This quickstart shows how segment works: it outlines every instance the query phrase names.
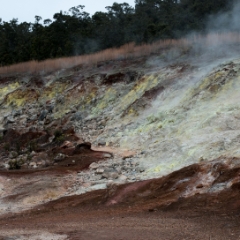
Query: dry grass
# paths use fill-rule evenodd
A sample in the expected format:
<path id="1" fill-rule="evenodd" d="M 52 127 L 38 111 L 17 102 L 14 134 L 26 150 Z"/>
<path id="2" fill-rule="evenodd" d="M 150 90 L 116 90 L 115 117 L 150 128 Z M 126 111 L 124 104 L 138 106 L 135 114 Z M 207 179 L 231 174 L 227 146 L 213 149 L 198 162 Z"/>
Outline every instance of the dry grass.
<path id="1" fill-rule="evenodd" d="M 204 36 L 200 35 L 194 35 L 188 38 L 180 39 L 176 40 L 176 39 L 161 40 L 150 44 L 144 44 L 137 46 L 133 43 L 127 44 L 119 48 L 113 48 L 92 54 L 73 57 L 68 57 L 56 59 L 51 59 L 39 62 L 37 61 L 32 61 L 16 64 L 10 66 L 0 67 L 0 74 L 5 75 L 10 75 L 20 73 L 34 73 L 39 72 L 46 73 L 59 70 L 61 69 L 65 69 L 84 64 L 85 65 L 91 65 L 96 64 L 99 62 L 112 60 L 127 59 L 144 56 L 148 56 L 155 53 L 160 53 L 165 50 L 174 47 L 180 47 L 178 48 L 188 47 L 194 44 L 200 44 L 204 46 L 216 46 L 224 44 L 239 43 L 240 41 L 240 33 L 223 33 L 219 34 L 215 33 L 213 34 L 209 34 Z"/>

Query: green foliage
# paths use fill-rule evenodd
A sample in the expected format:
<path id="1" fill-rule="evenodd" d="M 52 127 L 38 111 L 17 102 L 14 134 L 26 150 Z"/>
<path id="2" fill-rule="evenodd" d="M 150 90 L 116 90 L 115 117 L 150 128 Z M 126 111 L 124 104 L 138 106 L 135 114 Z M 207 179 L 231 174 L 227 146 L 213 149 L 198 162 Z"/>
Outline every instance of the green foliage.
<path id="1" fill-rule="evenodd" d="M 53 141 L 60 144 L 61 143 L 65 141 L 65 136 L 62 132 L 61 130 L 56 130 L 54 133 L 54 137 Z"/>
<path id="2" fill-rule="evenodd" d="M 25 162 L 21 159 L 19 160 L 11 160 L 8 162 L 9 166 L 9 170 L 12 170 L 21 169 L 21 165 Z"/>
<path id="3" fill-rule="evenodd" d="M 30 23 L 24 22 L 19 24 L 17 19 L 13 19 L 10 22 L 0 21 L 0 66 L 32 60 L 42 60 L 50 58 L 87 54 L 108 48 L 120 46 L 130 42 L 142 43 L 167 38 L 179 37 L 189 31 L 196 30 L 200 31 L 204 29 L 206 22 L 205 20 L 207 16 L 227 9 L 232 4 L 233 0 L 163 0 L 135 0 L 135 9 L 126 3 L 115 3 L 111 6 L 106 6 L 107 12 L 96 12 L 91 18 L 88 13 L 84 11 L 84 6 L 80 5 L 69 9 L 69 12 L 60 12 L 54 14 L 54 22 L 49 19 L 42 20 L 41 16 L 35 16 L 35 23 Z"/>

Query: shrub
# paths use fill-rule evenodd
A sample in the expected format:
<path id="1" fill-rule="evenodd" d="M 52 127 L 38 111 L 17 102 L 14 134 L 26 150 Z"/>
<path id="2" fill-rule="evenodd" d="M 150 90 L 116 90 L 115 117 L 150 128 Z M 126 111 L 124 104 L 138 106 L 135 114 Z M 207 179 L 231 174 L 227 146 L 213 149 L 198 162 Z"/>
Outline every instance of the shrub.
<path id="1" fill-rule="evenodd" d="M 61 143 L 64 142 L 65 138 L 65 136 L 62 132 L 61 130 L 56 130 L 54 133 L 54 137 L 53 141 L 57 143 Z"/>
<path id="2" fill-rule="evenodd" d="M 20 169 L 22 164 L 21 161 L 15 160 L 11 160 L 8 162 L 9 166 L 9 170 L 13 170 Z"/>

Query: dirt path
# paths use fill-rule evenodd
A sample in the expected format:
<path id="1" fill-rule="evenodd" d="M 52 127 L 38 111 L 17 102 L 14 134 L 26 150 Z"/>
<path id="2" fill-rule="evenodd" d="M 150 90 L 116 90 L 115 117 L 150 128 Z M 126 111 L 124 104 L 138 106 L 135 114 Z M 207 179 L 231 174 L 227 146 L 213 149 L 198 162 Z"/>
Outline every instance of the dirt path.
<path id="1" fill-rule="evenodd" d="M 15 236 L 19 238 L 9 238 L 12 239 L 20 239 L 21 236 L 30 236 L 30 239 L 34 239 L 39 233 L 54 237 L 50 239 L 73 239 L 77 240 L 82 239 L 86 240 L 121 239 L 133 239 L 138 240 L 142 239 L 181 240 L 205 239 L 218 240 L 229 239 L 234 240 L 239 239 L 240 234 L 239 225 L 239 219 L 237 215 L 226 215 L 210 214 L 206 212 L 178 211 L 169 212 L 159 211 L 134 213 L 127 209 L 124 211 L 110 211 L 103 213 L 102 211 L 85 209 L 84 212 L 66 209 L 60 213 L 52 212 L 41 214 L 32 214 L 20 215 L 16 217 L 8 217 L 1 220 L 0 235 L 5 236 L 3 239 L 10 239 L 6 237 Z"/>
<path id="2" fill-rule="evenodd" d="M 142 240 L 232 240 L 240 239 L 240 196 L 238 180 L 230 187 L 218 192 L 204 191 L 204 185 L 197 184 L 199 175 L 209 171 L 208 165 L 200 165 L 196 164 L 182 169 L 162 178 L 109 187 L 107 189 L 94 191 L 79 195 L 64 196 L 38 205 L 32 209 L 16 213 L 10 212 L 0 217 L 0 240 L 18 239 L 23 240 L 51 240 L 109 240 Z M 223 164 L 214 170 L 222 173 L 214 182 L 215 188 L 239 175 L 240 171 L 239 167 L 231 169 Z M 197 185 L 196 191 L 202 191 L 186 197 L 181 197 L 185 191 Z M 46 184 L 49 185 L 54 180 L 54 176 L 48 171 L 46 176 L 53 176 Z M 64 172 L 62 175 L 56 176 L 57 182 L 64 178 Z M 13 198 L 16 204 L 15 199 L 22 197 L 20 193 Z M 41 176 L 44 172 L 38 172 L 34 177 Z M 31 186 L 42 188 L 41 184 Z M 28 189 L 35 194 L 32 188 Z M 181 180 L 188 179 L 188 181 Z"/>
<path id="3" fill-rule="evenodd" d="M 143 239 L 160 240 L 197 240 L 201 239 L 214 240 L 233 240 L 240 239 L 240 211 L 238 206 L 236 205 L 239 201 L 239 194 L 236 190 L 231 190 L 218 195 L 218 203 L 216 203 L 216 195 L 209 195 L 195 196 L 188 199 L 183 199 L 175 203 L 168 206 L 151 208 L 153 199 L 149 199 L 145 201 L 127 202 L 117 205 L 107 206 L 104 203 L 107 193 L 106 189 L 97 191 L 78 196 L 73 196 L 60 199 L 46 204 L 26 212 L 4 216 L 0 220 L 0 239 L 61 239 L 80 240 L 132 239 L 139 240 Z M 40 233 L 45 237 L 41 238 Z"/>

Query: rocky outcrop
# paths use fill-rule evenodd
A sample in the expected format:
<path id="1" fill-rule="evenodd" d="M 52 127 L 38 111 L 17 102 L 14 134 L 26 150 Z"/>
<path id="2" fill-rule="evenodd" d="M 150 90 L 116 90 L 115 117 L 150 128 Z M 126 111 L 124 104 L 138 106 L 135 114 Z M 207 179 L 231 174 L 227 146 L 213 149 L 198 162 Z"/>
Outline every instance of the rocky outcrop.
<path id="1" fill-rule="evenodd" d="M 1 171 L 39 171 L 53 169 L 75 171 L 76 186 L 69 189 L 67 194 L 78 194 L 115 185 L 161 177 L 193 164 L 207 163 L 213 159 L 220 159 L 224 156 L 230 159 L 239 159 L 240 114 L 238 100 L 239 92 L 240 60 L 225 61 L 220 59 L 216 62 L 190 61 L 187 56 L 178 62 L 162 63 L 156 55 L 153 61 L 142 58 L 130 61 L 126 64 L 123 60 L 116 62 L 118 69 L 110 62 L 95 67 L 83 66 L 78 68 L 63 70 L 59 73 L 28 76 L 28 82 L 25 75 L 0 81 L 0 163 Z M 123 156 L 117 155 L 118 150 L 132 150 L 134 154 Z M 203 189 L 200 184 L 197 189 Z M 238 163 L 232 162 L 233 167 Z"/>

